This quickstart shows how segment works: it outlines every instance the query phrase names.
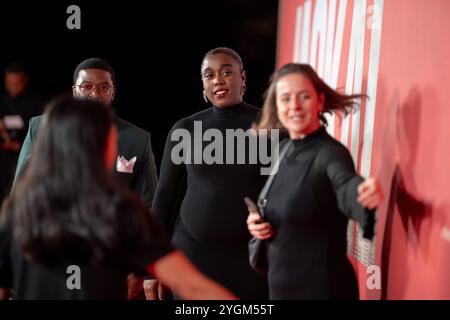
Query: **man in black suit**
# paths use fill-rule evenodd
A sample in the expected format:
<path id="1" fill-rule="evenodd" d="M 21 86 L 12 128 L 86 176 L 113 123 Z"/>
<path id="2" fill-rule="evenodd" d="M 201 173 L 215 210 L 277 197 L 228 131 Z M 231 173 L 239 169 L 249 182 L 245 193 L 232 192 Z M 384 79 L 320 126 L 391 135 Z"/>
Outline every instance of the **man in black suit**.
<path id="1" fill-rule="evenodd" d="M 150 208 L 157 182 L 157 172 L 154 158 L 151 146 L 150 135 L 148 132 L 118 117 L 115 117 L 118 131 L 118 155 L 117 162 L 112 174 L 122 186 L 126 186 L 139 194 L 146 205 Z M 96 58 L 91 58 L 81 62 L 75 70 L 73 80 L 72 92 L 75 97 L 85 98 L 98 100 L 107 107 L 111 107 L 116 92 L 114 71 L 106 61 Z M 14 183 L 19 179 L 30 157 L 34 140 L 35 141 L 38 129 L 42 116 L 31 118 L 28 132 L 20 152 Z M 129 298 L 135 297 L 142 288 L 142 279 L 138 279 L 134 277 L 129 277 Z"/>
<path id="2" fill-rule="evenodd" d="M 142 129 L 116 116 L 116 123 L 118 130 L 118 158 L 113 174 L 117 179 L 121 185 L 126 186 L 139 194 L 147 206 L 150 208 L 157 182 L 157 172 L 154 158 L 151 146 L 150 134 Z M 80 63 L 75 70 L 73 80 L 72 92 L 75 97 L 94 99 L 99 101 L 110 108 L 116 92 L 114 71 L 105 60 L 94 58 L 90 58 Z M 28 132 L 22 147 L 19 158 L 14 182 L 16 183 L 30 157 L 32 148 L 42 116 L 31 118 Z"/>

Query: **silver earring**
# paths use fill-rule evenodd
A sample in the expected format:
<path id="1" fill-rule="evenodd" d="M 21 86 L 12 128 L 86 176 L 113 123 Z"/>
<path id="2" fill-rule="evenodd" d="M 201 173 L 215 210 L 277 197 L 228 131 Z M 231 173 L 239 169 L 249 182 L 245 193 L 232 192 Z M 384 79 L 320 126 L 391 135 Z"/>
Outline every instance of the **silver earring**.
<path id="1" fill-rule="evenodd" d="M 205 92 L 203 89 L 203 98 L 206 104 L 207 103 L 209 102 Z"/>
<path id="2" fill-rule="evenodd" d="M 242 86 L 241 94 L 244 95 L 246 90 L 246 86 L 245 81 Z"/>

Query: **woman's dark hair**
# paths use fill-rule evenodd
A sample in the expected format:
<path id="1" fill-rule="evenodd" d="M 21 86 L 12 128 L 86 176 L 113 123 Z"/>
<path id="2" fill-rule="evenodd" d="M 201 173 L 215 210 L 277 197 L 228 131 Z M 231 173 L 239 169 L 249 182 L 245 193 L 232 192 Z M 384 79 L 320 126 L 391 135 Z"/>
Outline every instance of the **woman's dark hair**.
<path id="1" fill-rule="evenodd" d="M 2 215 L 25 255 L 32 260 L 46 262 L 62 261 L 68 259 L 86 260 L 92 262 L 100 261 L 118 247 L 120 230 L 117 211 L 123 202 L 123 195 L 114 184 L 105 166 L 105 148 L 110 130 L 114 125 L 113 116 L 108 108 L 94 101 L 63 96 L 50 103 L 41 121 L 37 139 L 27 168 L 9 200 L 5 203 Z"/>
<path id="2" fill-rule="evenodd" d="M 238 64 L 241 72 L 245 69 L 244 68 L 242 60 L 240 56 L 237 52 L 230 48 L 224 47 L 217 47 L 207 52 L 204 57 L 202 61 L 205 61 L 209 56 L 219 54 L 221 53 L 229 56 L 235 60 Z"/>
<path id="3" fill-rule="evenodd" d="M 338 92 L 330 87 L 321 79 L 310 65 L 306 64 L 293 63 L 289 63 L 284 65 L 272 74 L 269 87 L 265 92 L 261 118 L 258 122 L 253 125 L 253 128 L 257 130 L 262 129 L 284 129 L 277 116 L 276 101 L 276 83 L 282 78 L 287 75 L 295 73 L 301 74 L 307 77 L 312 83 L 316 91 L 317 95 L 324 94 L 324 101 L 323 112 L 319 117 L 321 121 L 324 125 L 327 125 L 327 121 L 323 114 L 324 113 L 331 113 L 335 111 L 341 111 L 346 115 L 355 109 L 358 105 L 357 99 L 366 99 L 368 95 L 360 94 L 346 95 Z"/>

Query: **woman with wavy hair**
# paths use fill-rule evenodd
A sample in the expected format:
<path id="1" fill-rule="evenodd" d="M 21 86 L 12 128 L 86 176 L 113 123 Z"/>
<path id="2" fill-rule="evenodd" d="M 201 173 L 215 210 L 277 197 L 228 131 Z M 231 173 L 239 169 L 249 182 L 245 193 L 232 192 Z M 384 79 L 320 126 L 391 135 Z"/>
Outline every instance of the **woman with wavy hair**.
<path id="1" fill-rule="evenodd" d="M 378 206 L 384 197 L 380 186 L 375 178 L 364 179 L 357 174 L 350 154 L 346 148 L 327 133 L 325 113 L 338 112 L 349 113 L 365 95 L 347 95 L 339 93 L 328 86 L 309 65 L 290 63 L 283 66 L 275 72 L 266 96 L 261 120 L 255 124 L 255 129 L 282 129 L 288 132 L 289 138 L 281 143 L 280 149 L 287 148 L 266 198 L 265 221 L 255 212 L 250 212 L 247 222 L 248 228 L 253 237 L 268 241 L 268 269 L 269 293 L 271 299 L 358 299 L 358 288 L 355 274 L 346 254 L 346 235 L 348 219 L 353 219 L 359 223 L 366 238 L 372 238 L 374 229 L 374 216 L 372 210 Z"/>

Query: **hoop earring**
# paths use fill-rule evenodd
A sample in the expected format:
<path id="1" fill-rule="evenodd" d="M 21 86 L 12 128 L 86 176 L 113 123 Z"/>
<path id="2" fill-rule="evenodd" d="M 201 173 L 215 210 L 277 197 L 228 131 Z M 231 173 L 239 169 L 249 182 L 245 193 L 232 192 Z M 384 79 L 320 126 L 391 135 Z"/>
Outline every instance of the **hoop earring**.
<path id="1" fill-rule="evenodd" d="M 203 89 L 203 98 L 206 104 L 207 103 L 209 102 L 205 92 Z"/>

